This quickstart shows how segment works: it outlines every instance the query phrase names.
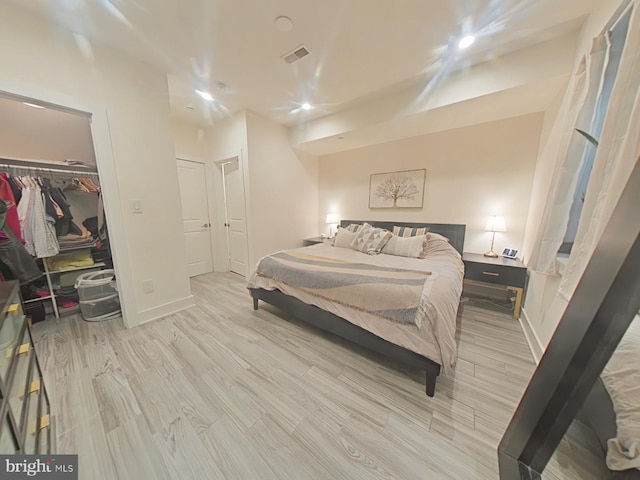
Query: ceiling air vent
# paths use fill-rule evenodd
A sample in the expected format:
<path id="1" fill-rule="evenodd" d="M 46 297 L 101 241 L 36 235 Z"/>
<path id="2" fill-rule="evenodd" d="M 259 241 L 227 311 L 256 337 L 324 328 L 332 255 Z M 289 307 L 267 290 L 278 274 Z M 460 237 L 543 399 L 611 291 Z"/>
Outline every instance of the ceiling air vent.
<path id="1" fill-rule="evenodd" d="M 310 52 L 305 45 L 301 45 L 291 52 L 284 55 L 282 57 L 286 63 L 291 64 L 304 57 L 310 54 Z"/>

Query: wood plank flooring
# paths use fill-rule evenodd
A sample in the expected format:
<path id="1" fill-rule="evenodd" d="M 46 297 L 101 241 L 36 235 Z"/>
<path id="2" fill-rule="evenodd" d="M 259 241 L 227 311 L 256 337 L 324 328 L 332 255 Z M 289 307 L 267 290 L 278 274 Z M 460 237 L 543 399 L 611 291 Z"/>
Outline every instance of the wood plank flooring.
<path id="1" fill-rule="evenodd" d="M 197 307 L 128 331 L 117 321 L 86 323 L 77 316 L 34 324 L 36 346 L 52 401 L 58 453 L 78 453 L 80 478 L 94 480 L 135 479 L 498 479 L 496 448 L 535 367 L 518 323 L 505 315 L 465 303 L 458 316 L 459 361 L 453 377 L 439 377 L 434 398 L 425 396 L 423 371 L 407 371 L 388 360 L 289 318 L 263 302 L 255 312 L 242 278 L 232 274 L 208 274 L 191 280 Z M 606 470 L 591 431 L 576 423 L 547 468 L 544 479 L 606 479 Z"/>

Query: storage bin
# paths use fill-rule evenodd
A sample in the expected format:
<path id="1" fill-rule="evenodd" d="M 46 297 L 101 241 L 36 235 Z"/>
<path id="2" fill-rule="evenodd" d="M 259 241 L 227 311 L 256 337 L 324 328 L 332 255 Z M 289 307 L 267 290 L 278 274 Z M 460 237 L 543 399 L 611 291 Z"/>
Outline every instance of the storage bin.
<path id="1" fill-rule="evenodd" d="M 102 270 L 102 271 L 86 273 L 79 276 L 76 280 L 75 287 L 78 290 L 80 309 L 83 319 L 87 321 L 100 321 L 109 319 L 120 315 L 120 306 L 117 287 L 114 270 Z"/>

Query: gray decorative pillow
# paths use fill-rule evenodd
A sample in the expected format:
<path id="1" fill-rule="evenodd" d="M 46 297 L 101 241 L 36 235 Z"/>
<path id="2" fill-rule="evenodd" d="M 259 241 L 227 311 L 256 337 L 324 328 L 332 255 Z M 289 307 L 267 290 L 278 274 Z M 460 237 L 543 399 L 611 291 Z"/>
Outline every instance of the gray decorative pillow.
<path id="1" fill-rule="evenodd" d="M 391 237 L 381 250 L 381 253 L 398 256 L 401 256 L 413 258 L 420 258 L 420 256 L 426 246 L 427 239 L 427 235 L 404 237 L 393 235 Z"/>
<path id="2" fill-rule="evenodd" d="M 344 228 L 345 229 L 351 232 L 357 233 L 361 228 L 362 226 L 362 224 L 357 224 L 353 223 Z"/>
<path id="3" fill-rule="evenodd" d="M 392 233 L 387 230 L 380 228 L 375 228 L 370 225 L 365 223 L 359 231 L 351 244 L 351 248 L 371 255 L 378 255 L 382 249 L 391 237 Z"/>
<path id="4" fill-rule="evenodd" d="M 358 234 L 350 231 L 345 228 L 340 228 L 337 232 L 334 238 L 333 246 L 337 247 L 346 248 L 351 248 L 351 244 Z"/>
<path id="5" fill-rule="evenodd" d="M 429 231 L 429 227 L 414 228 L 410 227 L 398 226 L 394 226 L 393 230 L 393 234 L 402 237 L 409 237 L 425 235 Z"/>

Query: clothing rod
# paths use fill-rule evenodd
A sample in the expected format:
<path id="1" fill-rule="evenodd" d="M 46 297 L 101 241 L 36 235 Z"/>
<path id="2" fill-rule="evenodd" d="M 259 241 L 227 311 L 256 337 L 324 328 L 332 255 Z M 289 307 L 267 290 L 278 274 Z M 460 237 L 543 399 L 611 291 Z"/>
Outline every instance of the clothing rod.
<path id="1" fill-rule="evenodd" d="M 22 165 L 18 165 L 7 163 L 0 163 L 0 168 L 11 170 L 24 170 L 36 173 L 40 172 L 43 173 L 49 173 L 64 174 L 69 176 L 84 177 L 97 177 L 99 173 L 92 171 L 88 171 L 76 170 L 62 166 L 62 168 L 57 167 L 53 168 L 43 167 L 38 166 L 38 167 Z"/>

